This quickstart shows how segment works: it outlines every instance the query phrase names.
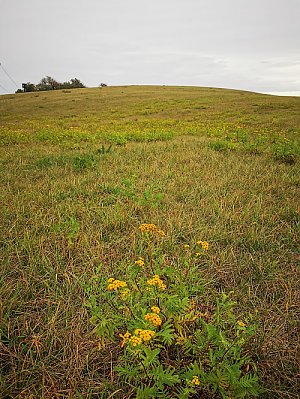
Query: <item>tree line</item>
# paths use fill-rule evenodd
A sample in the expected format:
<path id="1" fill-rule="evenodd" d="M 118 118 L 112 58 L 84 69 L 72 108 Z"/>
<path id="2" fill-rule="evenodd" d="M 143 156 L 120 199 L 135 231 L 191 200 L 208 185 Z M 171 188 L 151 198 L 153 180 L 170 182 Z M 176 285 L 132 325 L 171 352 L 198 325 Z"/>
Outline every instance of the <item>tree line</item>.
<path id="1" fill-rule="evenodd" d="M 61 83 L 57 81 L 53 78 L 49 76 L 45 76 L 47 77 L 42 78 L 40 82 L 36 84 L 30 82 L 24 83 L 22 83 L 22 89 L 19 89 L 15 92 L 17 93 L 27 92 L 44 91 L 54 90 L 65 89 L 83 88 L 87 87 L 79 80 L 80 79 L 74 78 L 69 81 L 68 81 Z"/>

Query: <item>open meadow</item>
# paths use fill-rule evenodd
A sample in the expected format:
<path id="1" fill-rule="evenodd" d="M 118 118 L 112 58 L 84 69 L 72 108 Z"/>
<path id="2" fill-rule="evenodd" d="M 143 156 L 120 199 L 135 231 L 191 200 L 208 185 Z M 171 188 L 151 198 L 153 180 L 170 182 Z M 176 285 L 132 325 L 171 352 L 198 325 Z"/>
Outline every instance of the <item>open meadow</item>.
<path id="1" fill-rule="evenodd" d="M 299 333 L 299 242 L 300 98 L 271 96 L 241 91 L 209 88 L 154 86 L 126 86 L 27 93 L 0 96 L 0 261 L 0 395 L 3 399 L 100 398 L 231 398 L 248 397 L 297 399 L 299 392 Z M 117 298 L 119 286 L 106 286 L 110 278 L 127 284 L 128 292 Z M 147 323 L 146 305 L 161 309 L 161 325 L 154 309 L 151 314 L 158 323 Z M 135 329 L 144 327 L 151 333 L 143 345 Z M 219 298 L 225 292 L 236 304 L 220 306 Z M 240 359 L 239 370 L 230 364 L 233 358 Z M 259 379 L 257 393 L 250 378 Z M 155 224 L 152 230 L 144 224 Z M 201 359 L 196 367 L 193 359 Z"/>

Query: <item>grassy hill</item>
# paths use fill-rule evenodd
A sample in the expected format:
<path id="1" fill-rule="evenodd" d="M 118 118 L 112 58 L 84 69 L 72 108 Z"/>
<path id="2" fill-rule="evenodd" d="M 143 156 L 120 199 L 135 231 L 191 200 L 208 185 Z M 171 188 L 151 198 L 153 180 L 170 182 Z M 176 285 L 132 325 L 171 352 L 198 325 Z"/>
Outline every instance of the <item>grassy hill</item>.
<path id="1" fill-rule="evenodd" d="M 257 319 L 258 329 L 247 350 L 257 367 L 261 382 L 265 389 L 262 398 L 297 398 L 297 321 L 299 306 L 299 250 L 298 246 L 299 223 L 300 97 L 278 97 L 240 91 L 210 88 L 183 87 L 127 86 L 42 92 L 0 96 L 0 199 L 1 203 L 0 234 L 1 255 L 0 296 L 0 388 L 3 398 L 129 398 L 113 370 L 117 350 L 109 340 L 104 349 L 95 331 L 85 304 L 87 299 L 82 287 L 82 275 L 91 280 L 97 273 L 104 276 L 122 277 L 127 264 L 134 264 L 137 256 L 137 229 L 143 223 L 154 223 L 166 232 L 164 258 L 166 264 L 178 264 L 178 270 L 184 272 L 183 247 L 199 240 L 206 240 L 210 246 L 206 254 L 192 261 L 206 281 L 208 294 L 234 291 L 239 319 L 245 319 L 250 312 Z M 205 294 L 202 300 L 209 306 L 211 298 Z"/>

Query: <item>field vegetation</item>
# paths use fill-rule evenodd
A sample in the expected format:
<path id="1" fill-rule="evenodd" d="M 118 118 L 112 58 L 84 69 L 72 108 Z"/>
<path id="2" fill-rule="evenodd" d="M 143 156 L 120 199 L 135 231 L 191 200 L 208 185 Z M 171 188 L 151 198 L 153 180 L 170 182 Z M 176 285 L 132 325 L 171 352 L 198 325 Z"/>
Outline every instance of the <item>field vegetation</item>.
<path id="1" fill-rule="evenodd" d="M 298 360 L 299 282 L 299 218 L 300 98 L 271 96 L 225 89 L 187 87 L 124 86 L 26 93 L 0 96 L 0 249 L 0 391 L 3 398 L 152 398 L 233 398 L 237 397 L 298 398 L 299 378 Z M 145 223 L 157 226 L 148 231 Z M 154 230 L 160 232 L 154 239 L 151 235 Z"/>

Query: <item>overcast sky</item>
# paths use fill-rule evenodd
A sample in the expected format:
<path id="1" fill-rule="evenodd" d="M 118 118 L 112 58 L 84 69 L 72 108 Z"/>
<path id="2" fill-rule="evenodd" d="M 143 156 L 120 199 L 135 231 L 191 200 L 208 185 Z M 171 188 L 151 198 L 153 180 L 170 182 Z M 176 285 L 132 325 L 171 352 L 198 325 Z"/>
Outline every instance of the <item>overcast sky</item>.
<path id="1" fill-rule="evenodd" d="M 22 82 L 38 83 L 42 77 L 49 75 L 62 82 L 76 77 L 90 87 L 98 86 L 102 82 L 112 85 L 146 84 L 207 86 L 233 88 L 261 92 L 280 92 L 300 95 L 300 0 L 16 0 L 0 0 L 0 94 L 14 91 Z"/>

